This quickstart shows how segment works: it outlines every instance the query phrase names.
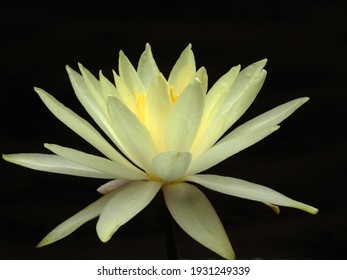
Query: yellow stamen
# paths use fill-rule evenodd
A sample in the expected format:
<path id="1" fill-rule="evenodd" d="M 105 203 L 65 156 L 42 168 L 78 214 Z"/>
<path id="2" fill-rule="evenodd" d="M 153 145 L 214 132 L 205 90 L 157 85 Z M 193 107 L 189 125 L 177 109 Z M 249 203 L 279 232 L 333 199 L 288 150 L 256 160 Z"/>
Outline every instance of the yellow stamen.
<path id="1" fill-rule="evenodd" d="M 175 94 L 173 87 L 174 86 L 170 86 L 169 90 L 170 92 L 170 99 L 173 106 L 179 97 L 179 95 L 177 94 Z"/>
<path id="2" fill-rule="evenodd" d="M 145 117 L 146 101 L 147 97 L 146 94 L 141 93 L 141 94 L 136 91 L 136 89 L 134 90 L 136 99 L 136 105 L 135 109 L 136 111 L 135 113 L 140 121 L 144 124 L 145 122 Z"/>

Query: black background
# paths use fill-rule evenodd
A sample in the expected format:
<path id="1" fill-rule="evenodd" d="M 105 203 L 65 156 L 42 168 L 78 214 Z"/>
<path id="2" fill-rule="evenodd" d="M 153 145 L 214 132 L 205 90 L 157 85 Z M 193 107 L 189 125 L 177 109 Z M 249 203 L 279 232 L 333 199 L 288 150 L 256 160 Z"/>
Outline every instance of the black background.
<path id="1" fill-rule="evenodd" d="M 75 97 L 65 71 L 66 63 L 77 70 L 77 61 L 96 74 L 100 68 L 107 77 L 111 77 L 111 69 L 117 69 L 118 50 L 122 49 L 135 66 L 146 42 L 150 43 L 159 67 L 166 77 L 181 51 L 191 42 L 198 67 L 205 66 L 209 75 L 210 86 L 231 67 L 240 63 L 243 67 L 265 57 L 269 59 L 267 80 L 257 99 L 238 124 L 277 105 L 301 96 L 308 96 L 312 99 L 282 124 L 282 128 L 271 136 L 213 168 L 207 172 L 240 178 L 268 186 L 296 199 L 318 207 L 321 211 L 315 216 L 293 209 L 281 208 L 281 214 L 277 216 L 261 204 L 204 190 L 219 214 L 239 259 L 346 259 L 346 184 L 344 178 L 346 151 L 345 123 L 346 99 L 346 1 L 281 1 L 233 2 L 199 1 L 187 3 L 172 1 L 154 5 L 146 2 L 126 4 L 114 1 L 110 4 L 77 2 L 62 6 L 59 1 L 25 2 L 11 1 L 1 7 L 1 119 L 0 153 L 35 152 L 46 152 L 42 145 L 44 142 L 61 144 L 94 153 L 92 148 L 60 122 L 47 110 L 33 90 L 33 86 L 42 87 L 76 112 L 91 121 Z M 37 172 L 1 161 L 0 212 L 0 259 L 166 259 L 166 253 L 163 229 L 163 206 L 159 194 L 150 205 L 118 231 L 108 243 L 102 244 L 95 232 L 95 220 L 89 222 L 62 241 L 41 249 L 35 249 L 36 243 L 47 233 L 65 219 L 97 199 L 98 195 L 95 189 L 105 181 Z M 185 259 L 220 258 L 193 240 L 177 227 L 179 257 Z"/>

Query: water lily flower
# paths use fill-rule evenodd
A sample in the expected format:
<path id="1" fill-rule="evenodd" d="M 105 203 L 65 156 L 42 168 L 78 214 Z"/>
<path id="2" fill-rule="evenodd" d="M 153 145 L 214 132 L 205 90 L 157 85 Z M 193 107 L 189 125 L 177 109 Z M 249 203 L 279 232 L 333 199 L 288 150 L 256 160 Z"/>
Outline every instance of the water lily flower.
<path id="1" fill-rule="evenodd" d="M 266 76 L 265 59 L 257 62 L 240 71 L 240 66 L 233 67 L 208 90 L 206 69 L 202 67 L 196 71 L 195 59 L 190 44 L 184 50 L 172 69 L 168 79 L 160 72 L 151 52 L 151 48 L 148 43 L 135 69 L 123 52 L 119 52 L 119 74 L 113 71 L 114 83 L 108 80 L 100 71 L 98 79 L 79 63 L 80 74 L 67 66 L 67 71 L 74 90 L 78 99 L 92 118 L 109 139 L 108 141 L 87 121 L 62 104 L 40 87 L 35 90 L 49 110 L 62 122 L 101 152 L 104 156 L 88 154 L 79 150 L 54 144 L 43 145 L 53 154 L 24 153 L 3 155 L 4 160 L 33 169 L 49 172 L 110 180 L 98 189 L 103 196 L 55 228 L 39 243 L 38 248 L 47 245 L 65 237 L 90 220 L 99 216 L 96 228 L 98 235 L 102 242 L 107 242 L 117 230 L 147 206 L 161 189 L 165 202 L 172 216 L 179 226 L 191 237 L 223 258 L 234 259 L 235 255 L 227 235 L 221 222 L 209 200 L 195 185 L 199 185 L 221 193 L 264 203 L 276 211 L 282 206 L 297 208 L 316 215 L 318 209 L 290 198 L 267 187 L 235 178 L 200 173 L 261 140 L 277 130 L 280 123 L 307 101 L 307 97 L 299 98 L 283 104 L 260 115 L 239 126 L 221 138 L 249 107 L 257 95 L 262 86 Z"/>

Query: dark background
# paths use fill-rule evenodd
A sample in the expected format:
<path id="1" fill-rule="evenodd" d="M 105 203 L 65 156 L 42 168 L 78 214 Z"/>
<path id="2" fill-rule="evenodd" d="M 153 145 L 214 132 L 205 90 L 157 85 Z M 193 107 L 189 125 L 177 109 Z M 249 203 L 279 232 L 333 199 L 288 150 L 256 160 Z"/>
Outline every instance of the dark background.
<path id="1" fill-rule="evenodd" d="M 205 66 L 208 72 L 210 86 L 232 66 L 241 63 L 243 67 L 265 57 L 269 58 L 267 80 L 257 99 L 238 124 L 277 105 L 301 96 L 308 96 L 312 99 L 282 124 L 282 128 L 271 136 L 213 168 L 210 173 L 232 176 L 269 186 L 291 197 L 320 208 L 320 212 L 315 216 L 293 209 L 281 208 L 281 215 L 276 215 L 261 204 L 204 190 L 215 207 L 227 231 L 239 259 L 345 259 L 347 255 L 345 162 L 346 154 L 345 122 L 346 102 L 346 1 L 269 1 L 201 2 L 182 3 L 173 1 L 155 5 L 146 2 L 126 4 L 114 1 L 110 4 L 77 2 L 64 6 L 59 1 L 31 2 L 10 1 L 1 7 L 1 88 L 0 153 L 35 152 L 46 152 L 42 145 L 44 142 L 61 144 L 91 152 L 96 151 L 61 123 L 47 110 L 33 90 L 33 86 L 42 87 L 80 115 L 90 120 L 74 95 L 65 70 L 66 63 L 76 69 L 79 61 L 96 75 L 101 68 L 107 77 L 111 77 L 111 69 L 117 69 L 118 50 L 122 49 L 135 66 L 146 42 L 150 43 L 159 67 L 166 77 L 181 52 L 191 42 L 198 67 Z M 7 163 L 0 160 L 0 259 L 166 259 L 166 253 L 163 226 L 163 205 L 159 195 L 147 208 L 119 230 L 109 242 L 104 245 L 98 238 L 95 231 L 96 220 L 91 221 L 62 241 L 41 249 L 35 249 L 36 243 L 58 224 L 98 198 L 95 189 L 105 181 L 38 172 Z M 219 258 L 193 240 L 177 227 L 179 258 Z"/>

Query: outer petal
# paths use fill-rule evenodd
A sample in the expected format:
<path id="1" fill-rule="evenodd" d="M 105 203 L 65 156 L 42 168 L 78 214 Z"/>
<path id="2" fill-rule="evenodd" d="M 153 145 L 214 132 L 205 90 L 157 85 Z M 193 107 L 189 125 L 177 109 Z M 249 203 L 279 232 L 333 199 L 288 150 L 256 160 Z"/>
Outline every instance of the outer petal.
<path id="1" fill-rule="evenodd" d="M 159 70 L 155 61 L 153 57 L 150 45 L 147 42 L 145 49 L 140 58 L 137 70 L 138 75 L 140 78 L 145 87 L 148 88 L 151 83 L 152 83 L 153 79 L 157 77 L 159 73 Z"/>
<path id="2" fill-rule="evenodd" d="M 194 78 L 196 70 L 194 55 L 191 49 L 191 44 L 189 44 L 181 54 L 179 58 L 175 64 L 172 70 L 168 79 L 169 84 L 173 87 L 174 91 L 179 95 L 192 80 Z"/>
<path id="3" fill-rule="evenodd" d="M 151 170 L 152 159 L 157 152 L 156 148 L 150 135 L 148 131 L 145 127 L 139 120 L 121 101 L 114 97 L 109 97 L 108 102 L 108 108 L 110 116 L 114 129 L 122 144 L 126 149 L 129 153 L 129 157 L 139 166 L 147 171 Z"/>
<path id="4" fill-rule="evenodd" d="M 153 168 L 154 173 L 162 179 L 169 181 L 173 181 L 183 176 L 188 168 L 192 158 L 191 154 L 186 152 L 175 152 L 167 152 L 161 153 L 154 157 L 152 162 Z"/>
<path id="5" fill-rule="evenodd" d="M 100 198 L 96 201 L 73 216 L 68 219 L 59 225 L 48 234 L 36 247 L 42 247 L 48 245 L 61 239 L 65 237 L 70 234 L 82 225 L 88 221 L 98 216 L 101 212 L 105 205 L 109 200 L 115 193 L 111 193 Z"/>
<path id="6" fill-rule="evenodd" d="M 66 107 L 58 101 L 52 96 L 43 90 L 38 88 L 34 88 L 39 95 L 42 100 L 51 112 L 61 121 L 81 137 L 84 139 L 109 158 L 113 160 L 121 163 L 126 164 L 127 160 L 114 149 L 101 135 L 90 123 L 85 120 Z M 129 167 L 131 165 L 128 163 Z"/>
<path id="7" fill-rule="evenodd" d="M 165 201 L 170 212 L 173 217 L 183 230 L 193 238 L 200 243 L 224 258 L 229 259 L 234 259 L 235 257 L 234 253 L 227 235 L 219 218 L 213 207 L 207 198 L 199 189 L 192 185 L 185 183 L 176 183 L 178 184 L 167 185 L 163 187 Z"/>
<path id="8" fill-rule="evenodd" d="M 111 179 L 115 177 L 111 175 L 104 173 L 100 171 L 77 163 L 66 159 L 56 155 L 41 154 L 35 153 L 21 153 L 15 154 L 3 155 L 4 160 L 16 164 L 29 168 L 36 170 L 55 173 L 85 177 Z"/>
<path id="9" fill-rule="evenodd" d="M 232 138 L 240 134 L 274 126 L 278 124 L 291 115 L 291 114 L 310 99 L 307 97 L 302 97 L 304 98 L 299 98 L 283 104 L 272 109 L 260 115 L 241 125 L 235 129 L 227 136 L 222 139 L 219 143 L 226 141 L 230 138 Z"/>
<path id="10" fill-rule="evenodd" d="M 137 181 L 118 188 L 113 191 L 114 195 L 108 202 L 100 215 L 97 225 L 97 232 L 99 237 L 103 242 L 107 242 L 118 229 L 121 226 L 127 222 L 149 204 L 161 187 L 161 183 L 149 181 L 147 182 Z"/>
<path id="11" fill-rule="evenodd" d="M 102 194 L 107 194 L 114 190 L 115 189 L 126 184 L 130 183 L 132 181 L 128 180 L 120 179 L 117 179 L 110 181 L 104 184 L 97 189 L 98 192 Z"/>
<path id="12" fill-rule="evenodd" d="M 147 176 L 141 171 L 134 171 L 116 162 L 114 162 L 105 158 L 85 153 L 74 149 L 63 147 L 58 145 L 50 144 L 45 144 L 45 147 L 50 150 L 54 153 L 69 160 L 73 161 L 100 171 L 106 174 L 109 174 L 113 176 L 113 178 L 119 178 L 131 180 L 140 180 L 147 179 Z"/>
<path id="13" fill-rule="evenodd" d="M 165 133 L 165 140 L 166 150 L 177 151 L 189 151 L 195 138 L 200 125 L 204 107 L 204 94 L 199 80 L 195 79 L 184 91 L 173 107 L 168 118 Z"/>
<path id="14" fill-rule="evenodd" d="M 243 198 L 257 201 L 262 202 L 266 204 L 271 204 L 296 208 L 303 210 L 312 214 L 316 214 L 318 211 L 318 209 L 311 206 L 294 200 L 278 192 L 267 187 L 242 180 L 234 178 L 215 175 L 208 175 L 196 174 L 196 175 L 184 177 L 187 181 L 191 181 L 199 184 L 216 191 L 226 194 Z"/>
<path id="15" fill-rule="evenodd" d="M 97 91 L 93 85 L 97 82 L 95 77 L 86 69 L 80 64 L 80 68 L 84 75 L 83 77 L 69 67 L 66 68 L 69 75 L 70 80 L 75 92 L 77 97 L 88 113 L 112 141 L 116 144 L 118 148 L 126 154 L 117 137 L 113 130 L 112 126 L 108 117 L 106 107 L 106 102 L 104 94 Z M 100 72 L 100 83 L 99 87 L 101 92 L 108 91 L 110 95 L 118 95 L 115 88 Z M 118 153 L 117 157 L 118 161 L 126 165 L 131 166 L 127 159 L 126 159 L 121 155 L 117 152 Z M 94 83 L 91 81 L 94 80 Z"/>
<path id="16" fill-rule="evenodd" d="M 211 147 L 239 118 L 248 108 L 255 98 L 263 84 L 266 76 L 266 71 L 261 69 L 263 68 L 267 60 L 263 60 L 249 66 L 242 71 L 241 71 L 224 101 L 220 107 L 214 118 L 209 125 L 197 148 L 194 152 L 197 156 Z"/>
<path id="17" fill-rule="evenodd" d="M 251 132 L 247 132 L 240 134 L 238 134 L 234 137 L 229 137 L 228 140 L 218 143 L 195 159 L 192 163 L 187 173 L 192 174 L 199 173 L 217 164 L 233 155 L 250 146 L 261 140 L 275 131 L 280 127 L 275 125 L 274 127 L 259 129 Z"/>

